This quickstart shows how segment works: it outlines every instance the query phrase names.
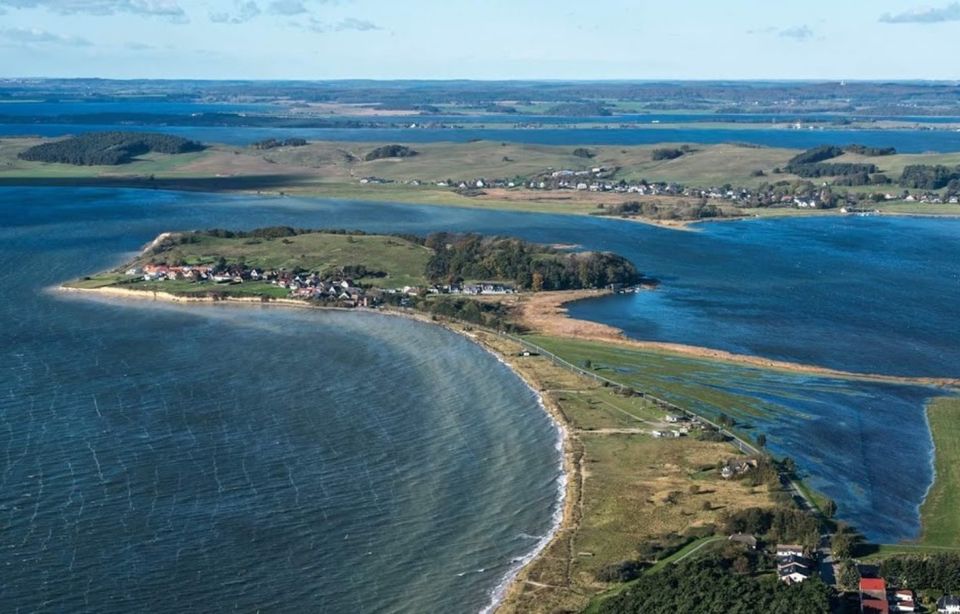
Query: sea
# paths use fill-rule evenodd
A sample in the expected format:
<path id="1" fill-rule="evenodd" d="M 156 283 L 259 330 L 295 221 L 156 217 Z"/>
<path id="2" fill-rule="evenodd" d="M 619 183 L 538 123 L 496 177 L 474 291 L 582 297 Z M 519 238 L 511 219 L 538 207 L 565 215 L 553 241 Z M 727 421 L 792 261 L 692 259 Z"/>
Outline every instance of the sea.
<path id="1" fill-rule="evenodd" d="M 126 130 L 159 131 L 205 142 L 244 146 L 270 137 L 359 142 L 392 141 L 404 143 L 489 141 L 552 145 L 647 145 L 666 142 L 715 144 L 734 143 L 769 147 L 808 148 L 826 144 L 840 146 L 855 143 L 872 147 L 894 147 L 901 153 L 960 152 L 960 117 L 891 116 L 867 117 L 831 114 L 753 114 L 657 113 L 586 117 L 570 117 L 506 115 L 428 115 L 373 117 L 330 116 L 326 120 L 389 123 L 391 127 L 347 128 L 321 128 L 257 127 L 255 116 L 290 115 L 290 110 L 280 105 L 143 100 L 139 101 L 90 102 L 65 100 L 52 101 L 7 102 L 0 105 L 0 136 L 36 136 L 55 137 L 95 131 Z M 204 117 L 225 114 L 245 114 L 252 125 L 241 127 L 215 125 L 220 120 L 212 119 L 204 126 Z M 874 121 L 897 121 L 905 123 L 896 129 L 852 128 L 836 123 L 840 120 L 869 126 Z M 111 113 L 126 115 L 121 123 L 93 123 L 108 120 Z M 713 122 L 727 122 L 732 125 L 717 127 Z"/>
<path id="2" fill-rule="evenodd" d="M 574 316 L 618 326 L 635 338 L 684 343 L 860 372 L 915 376 L 960 376 L 960 220 L 914 218 L 837 217 L 707 223 L 682 231 L 611 219 L 347 201 L 183 193 L 150 190 L 0 187 L 0 362 L 0 609 L 13 612 L 248 611 L 477 612 L 491 606 L 510 575 L 541 546 L 556 525 L 562 481 L 558 432 L 532 391 L 491 355 L 457 335 L 427 324 L 380 315 L 223 306 L 183 306 L 82 298 L 49 291 L 59 282 L 121 263 L 160 232 L 218 227 L 245 228 L 279 224 L 387 232 L 471 231 L 622 253 L 662 285 L 656 290 L 573 304 Z M 840 518 L 852 520 L 872 541 L 891 542 L 918 537 L 920 504 L 932 480 L 932 447 L 923 404 L 941 390 L 918 386 L 899 386 L 731 367 L 690 374 L 691 381 L 744 398 L 742 416 L 767 434 L 771 451 L 793 457 L 813 486 L 839 502 Z"/>

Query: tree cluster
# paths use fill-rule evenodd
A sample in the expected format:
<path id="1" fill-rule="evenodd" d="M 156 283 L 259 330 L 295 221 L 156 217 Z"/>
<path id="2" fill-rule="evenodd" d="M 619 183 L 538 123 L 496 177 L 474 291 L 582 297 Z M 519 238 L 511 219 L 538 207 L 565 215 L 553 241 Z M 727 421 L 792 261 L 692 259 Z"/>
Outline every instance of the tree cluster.
<path id="1" fill-rule="evenodd" d="M 787 166 L 787 170 L 792 173 L 805 178 L 845 176 L 878 173 L 878 166 L 868 163 L 856 163 L 838 162 L 832 163 L 792 164 Z"/>
<path id="2" fill-rule="evenodd" d="M 917 589 L 934 589 L 950 593 L 960 592 L 960 555 L 952 553 L 927 555 L 906 555 L 890 557 L 882 561 L 880 567 L 880 572 L 882 576 L 895 583 Z"/>
<path id="3" fill-rule="evenodd" d="M 53 142 L 37 145 L 17 154 L 22 160 L 79 165 L 117 165 L 129 163 L 138 156 L 148 153 L 176 154 L 203 150 L 204 146 L 200 143 L 176 136 L 154 133 L 116 132 L 93 132 Z"/>
<path id="4" fill-rule="evenodd" d="M 459 320 L 491 328 L 512 330 L 513 326 L 508 322 L 510 314 L 508 308 L 500 303 L 487 303 L 465 298 L 446 296 L 442 296 L 432 300 L 419 300 L 414 304 L 417 309 L 435 315 Z"/>
<path id="5" fill-rule="evenodd" d="M 952 168 L 941 165 L 909 165 L 904 168 L 899 182 L 902 187 L 917 189 L 934 190 L 946 187 L 953 181 L 960 181 L 960 166 Z"/>
<path id="6" fill-rule="evenodd" d="M 895 147 L 870 147 L 859 144 L 850 144 L 843 149 L 848 152 L 872 157 L 894 155 L 898 152 Z"/>
<path id="7" fill-rule="evenodd" d="M 736 559 L 713 556 L 678 565 L 671 565 L 659 572 L 640 576 L 635 583 L 621 593 L 603 601 L 597 610 L 603 614 L 620 614 L 660 612 L 696 612 L 704 614 L 743 614 L 759 612 L 791 614 L 797 612 L 812 614 L 830 612 L 831 589 L 816 578 L 797 584 L 788 586 L 771 577 L 754 578 L 737 570 Z"/>
<path id="8" fill-rule="evenodd" d="M 773 509 L 749 508 L 725 515 L 723 519 L 723 530 L 728 533 L 746 533 L 767 536 L 770 541 L 782 543 L 798 543 L 814 549 L 819 542 L 820 528 L 817 519 L 802 510 L 784 507 L 778 507 Z"/>
<path id="9" fill-rule="evenodd" d="M 418 152 L 404 145 L 392 144 L 378 147 L 366 154 L 364 158 L 367 161 L 389 158 L 403 158 L 418 155 Z"/>
<path id="10" fill-rule="evenodd" d="M 465 280 L 510 280 L 520 288 L 534 291 L 601 288 L 611 284 L 633 284 L 639 282 L 641 277 L 632 263 L 617 254 L 595 252 L 575 253 L 564 252 L 550 247 L 510 238 L 487 238 L 474 234 L 459 234 L 437 233 L 428 236 L 424 244 L 435 251 L 427 264 L 426 277 L 436 283 L 450 283 Z"/>
<path id="11" fill-rule="evenodd" d="M 611 205 L 604 208 L 603 215 L 640 216 L 652 219 L 665 220 L 693 220 L 717 218 L 724 217 L 723 209 L 719 206 L 702 201 L 664 205 L 659 201 L 629 201 L 619 204 Z"/>
<path id="12" fill-rule="evenodd" d="M 306 139 L 300 138 L 277 139 L 273 138 L 270 138 L 255 142 L 253 142 L 252 147 L 259 150 L 267 150 L 282 147 L 299 147 L 307 145 Z"/>
<path id="13" fill-rule="evenodd" d="M 677 148 L 656 148 L 651 153 L 651 158 L 653 161 L 670 160 L 678 158 L 682 156 L 686 153 L 683 149 Z"/>

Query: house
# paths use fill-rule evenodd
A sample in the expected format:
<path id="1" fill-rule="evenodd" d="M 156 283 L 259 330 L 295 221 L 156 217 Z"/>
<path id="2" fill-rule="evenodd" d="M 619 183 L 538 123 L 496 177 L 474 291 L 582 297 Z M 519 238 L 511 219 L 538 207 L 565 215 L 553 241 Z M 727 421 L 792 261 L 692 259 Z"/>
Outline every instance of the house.
<path id="1" fill-rule="evenodd" d="M 813 575 L 816 565 L 814 561 L 806 558 L 802 555 L 803 549 L 801 546 L 789 545 L 777 547 L 777 566 L 778 576 L 780 580 L 788 584 L 792 584 L 804 581 Z"/>
<path id="2" fill-rule="evenodd" d="M 802 545 L 788 544 L 779 544 L 776 549 L 776 556 L 779 562 L 782 559 L 786 560 L 790 556 L 803 557 L 804 553 L 804 549 Z"/>
<path id="3" fill-rule="evenodd" d="M 914 594 L 912 590 L 905 589 L 895 590 L 890 600 L 891 608 L 892 612 L 916 612 L 916 606 Z"/>
<path id="4" fill-rule="evenodd" d="M 885 580 L 881 578 L 861 578 L 859 587 L 861 608 L 861 614 L 889 614 L 889 607 Z"/>
<path id="5" fill-rule="evenodd" d="M 754 551 L 757 547 L 758 541 L 756 537 L 750 534 L 736 533 L 729 536 L 728 540 L 733 542 L 742 543 L 750 549 Z"/>
<path id="6" fill-rule="evenodd" d="M 937 600 L 937 610 L 938 614 L 960 614 L 960 597 L 952 595 L 944 595 Z"/>
<path id="7" fill-rule="evenodd" d="M 812 570 L 804 566 L 797 563 L 792 563 L 782 566 L 778 566 L 778 576 L 781 581 L 787 584 L 793 584 L 800 583 L 808 579 L 812 576 Z"/>

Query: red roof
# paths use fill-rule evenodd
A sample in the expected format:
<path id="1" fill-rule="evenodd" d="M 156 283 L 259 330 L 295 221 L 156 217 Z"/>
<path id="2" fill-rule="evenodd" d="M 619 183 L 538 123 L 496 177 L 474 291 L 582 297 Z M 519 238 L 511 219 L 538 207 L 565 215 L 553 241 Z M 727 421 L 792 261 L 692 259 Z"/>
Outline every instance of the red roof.
<path id="1" fill-rule="evenodd" d="M 886 587 L 885 580 L 881 578 L 862 578 L 860 581 L 860 592 L 877 591 L 886 591 Z"/>
<path id="2" fill-rule="evenodd" d="M 889 614 L 889 609 L 888 602 L 884 599 L 865 598 L 861 600 L 861 611 L 865 614 Z"/>

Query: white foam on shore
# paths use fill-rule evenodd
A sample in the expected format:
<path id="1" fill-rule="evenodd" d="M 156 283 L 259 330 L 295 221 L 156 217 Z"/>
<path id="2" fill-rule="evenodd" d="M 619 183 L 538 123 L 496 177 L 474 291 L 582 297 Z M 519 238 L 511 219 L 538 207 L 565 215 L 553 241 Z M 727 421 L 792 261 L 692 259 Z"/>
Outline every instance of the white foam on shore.
<path id="1" fill-rule="evenodd" d="M 546 407 L 540 394 L 533 386 L 499 355 L 481 344 L 478 344 L 523 381 L 535 396 L 540 409 L 546 414 L 556 429 L 557 437 L 555 445 L 559 458 L 558 462 L 559 474 L 557 481 L 557 490 L 556 507 L 551 518 L 551 525 L 546 535 L 538 539 L 532 550 L 523 556 L 512 560 L 512 564 L 506 573 L 490 593 L 491 600 L 489 604 L 480 610 L 480 614 L 492 614 L 500 605 L 520 571 L 536 559 L 555 537 L 562 526 L 567 489 L 567 481 L 568 477 L 564 467 L 564 460 L 566 436 L 566 429 Z"/>
<path id="2" fill-rule="evenodd" d="M 920 501 L 916 506 L 917 524 L 920 528 L 917 538 L 921 538 L 924 528 L 922 518 L 922 507 L 930 493 L 936 482 L 937 477 L 936 464 L 936 446 L 929 417 L 928 409 L 930 404 L 934 401 L 934 396 L 926 400 L 924 404 L 923 415 L 927 430 L 930 442 L 930 453 L 928 457 L 931 474 L 931 479 Z"/>

